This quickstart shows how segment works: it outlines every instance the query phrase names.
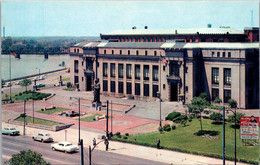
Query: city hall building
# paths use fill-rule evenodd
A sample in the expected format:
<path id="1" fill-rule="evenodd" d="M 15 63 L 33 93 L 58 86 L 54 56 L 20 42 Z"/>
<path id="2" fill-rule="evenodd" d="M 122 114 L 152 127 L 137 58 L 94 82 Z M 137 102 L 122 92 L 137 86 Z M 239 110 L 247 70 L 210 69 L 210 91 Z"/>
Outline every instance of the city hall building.
<path id="1" fill-rule="evenodd" d="M 259 104 L 259 44 L 258 39 L 249 36 L 242 32 L 229 28 L 212 28 L 190 29 L 166 30 L 162 31 L 150 30 L 146 28 L 138 31 L 136 28 L 130 30 L 114 32 L 109 34 L 101 34 L 101 42 L 82 42 L 75 45 L 70 48 L 71 82 L 82 91 L 92 91 L 95 79 L 99 81 L 101 88 L 101 94 L 117 97 L 128 97 L 129 99 L 148 100 L 155 100 L 160 92 L 162 100 L 173 102 L 181 101 L 187 104 L 191 102 L 192 98 L 203 92 L 207 93 L 210 101 L 214 101 L 216 97 L 220 98 L 224 104 L 231 98 L 236 100 L 239 108 L 257 108 Z M 251 34 L 249 28 L 246 32 Z"/>

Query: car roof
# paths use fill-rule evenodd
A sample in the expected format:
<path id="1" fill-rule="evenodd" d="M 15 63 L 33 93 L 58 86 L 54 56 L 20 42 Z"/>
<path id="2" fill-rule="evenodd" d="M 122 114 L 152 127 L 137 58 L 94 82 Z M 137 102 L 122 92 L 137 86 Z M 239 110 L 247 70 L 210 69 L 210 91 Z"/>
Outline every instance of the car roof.
<path id="1" fill-rule="evenodd" d="M 15 127 L 8 126 L 6 127 L 3 128 L 12 128 L 17 129 Z"/>
<path id="2" fill-rule="evenodd" d="M 62 141 L 58 143 L 69 144 L 73 144 L 70 142 L 66 141 Z"/>

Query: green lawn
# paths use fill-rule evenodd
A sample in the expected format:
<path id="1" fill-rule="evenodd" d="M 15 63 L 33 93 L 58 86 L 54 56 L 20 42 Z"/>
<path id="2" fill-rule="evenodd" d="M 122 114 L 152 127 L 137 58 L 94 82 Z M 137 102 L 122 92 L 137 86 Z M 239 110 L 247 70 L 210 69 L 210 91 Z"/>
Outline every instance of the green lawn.
<path id="1" fill-rule="evenodd" d="M 200 130 L 200 124 L 198 120 L 194 118 L 192 122 L 187 122 L 188 126 L 184 127 L 180 125 L 176 129 L 169 132 L 164 132 L 161 134 L 158 132 L 144 134 L 130 135 L 127 141 L 131 141 L 135 143 L 150 145 L 156 146 L 156 139 L 159 138 L 161 142 L 161 146 L 165 148 L 179 150 L 183 150 L 188 152 L 193 153 L 208 155 L 216 155 L 221 158 L 222 156 L 222 125 L 213 125 L 211 120 L 202 120 L 203 126 L 203 130 L 219 131 L 220 132 L 217 139 L 213 140 L 199 136 L 194 135 L 194 133 Z M 239 129 L 237 129 L 237 159 L 243 159 L 249 161 L 258 161 L 259 157 L 259 146 L 243 146 L 242 141 L 239 135 Z M 234 154 L 234 130 L 235 129 L 231 128 L 232 123 L 226 123 L 226 156 L 232 158 Z M 117 139 L 115 135 L 113 138 Z"/>
<path id="2" fill-rule="evenodd" d="M 13 97 L 13 99 L 17 100 L 21 100 L 32 99 L 33 96 L 34 100 L 40 100 L 47 97 L 51 95 L 50 93 L 42 93 L 31 91 L 27 91 L 23 92 L 20 92 Z"/>
<path id="3" fill-rule="evenodd" d="M 80 121 L 91 122 L 96 121 L 94 119 L 96 115 L 99 116 L 103 116 L 100 114 L 92 114 L 91 116 L 83 117 L 85 118 L 80 118 Z M 75 119 L 78 120 L 78 119 L 79 118 Z"/>
<path id="4" fill-rule="evenodd" d="M 49 121 L 47 120 L 36 118 L 34 118 L 34 124 L 38 124 L 50 126 L 56 125 L 60 125 L 61 123 Z M 26 119 L 27 123 L 33 123 L 33 118 L 29 116 L 27 116 Z M 24 118 L 22 117 L 20 117 L 15 120 L 18 121 L 24 122 Z"/>
<path id="5" fill-rule="evenodd" d="M 62 78 L 62 81 L 70 81 L 70 77 L 65 77 L 67 78 Z"/>
<path id="6" fill-rule="evenodd" d="M 69 88 L 64 88 L 63 90 L 71 91 L 75 91 L 75 88 L 71 88 L 73 87 Z"/>
<path id="7" fill-rule="evenodd" d="M 70 109 L 58 107 L 55 108 L 55 109 L 43 111 L 41 110 L 40 110 L 36 112 L 47 114 L 51 114 L 57 112 L 66 111 L 70 110 Z"/>

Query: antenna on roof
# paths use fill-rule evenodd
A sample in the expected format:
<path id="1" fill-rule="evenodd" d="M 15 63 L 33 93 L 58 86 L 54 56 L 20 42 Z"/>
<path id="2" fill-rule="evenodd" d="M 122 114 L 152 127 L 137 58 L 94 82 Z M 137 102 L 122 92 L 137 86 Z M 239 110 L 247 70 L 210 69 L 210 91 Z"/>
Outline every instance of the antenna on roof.
<path id="1" fill-rule="evenodd" d="M 253 10 L 251 10 L 251 27 L 253 27 L 254 26 L 253 21 Z"/>

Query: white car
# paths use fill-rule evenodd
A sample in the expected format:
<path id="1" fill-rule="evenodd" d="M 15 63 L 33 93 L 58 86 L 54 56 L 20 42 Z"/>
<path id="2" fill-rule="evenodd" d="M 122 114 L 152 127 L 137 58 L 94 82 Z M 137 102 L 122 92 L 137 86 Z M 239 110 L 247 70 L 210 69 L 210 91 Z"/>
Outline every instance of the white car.
<path id="1" fill-rule="evenodd" d="M 72 143 L 65 141 L 61 141 L 63 142 L 56 143 L 51 145 L 52 150 L 56 151 L 54 150 L 64 151 L 65 153 L 69 152 L 71 152 L 69 153 L 74 152 L 78 150 L 78 146 L 74 145 L 72 145 Z"/>
<path id="2" fill-rule="evenodd" d="M 39 133 L 35 134 L 36 135 L 32 137 L 34 141 L 35 140 L 43 142 L 52 142 L 53 140 L 54 139 L 50 136 L 51 135 L 45 132 L 37 132 Z"/>

